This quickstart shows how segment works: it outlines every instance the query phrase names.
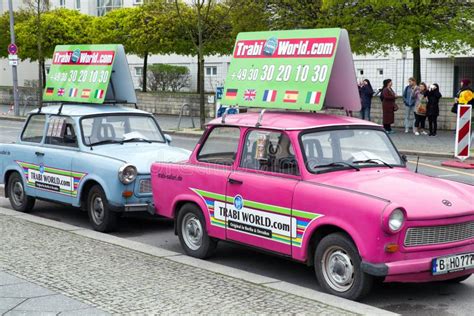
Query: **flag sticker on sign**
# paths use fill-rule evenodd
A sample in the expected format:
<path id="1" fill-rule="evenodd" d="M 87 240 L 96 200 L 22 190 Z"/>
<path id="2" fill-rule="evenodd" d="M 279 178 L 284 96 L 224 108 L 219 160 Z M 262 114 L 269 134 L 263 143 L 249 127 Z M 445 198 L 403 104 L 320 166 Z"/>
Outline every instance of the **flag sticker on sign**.
<path id="1" fill-rule="evenodd" d="M 256 96 L 256 90 L 254 89 L 246 89 L 244 93 L 244 100 L 247 101 L 251 101 L 255 100 Z"/>
<path id="2" fill-rule="evenodd" d="M 299 92 L 295 90 L 286 90 L 285 93 L 283 100 L 283 102 L 290 103 L 296 103 L 297 101 Z"/>
<path id="3" fill-rule="evenodd" d="M 226 99 L 231 99 L 231 100 L 236 98 L 237 96 L 238 89 L 227 89 L 226 93 L 225 95 Z"/>
<path id="4" fill-rule="evenodd" d="M 76 88 L 71 88 L 69 91 L 69 97 L 77 97 L 78 89 Z"/>
<path id="5" fill-rule="evenodd" d="M 83 89 L 81 94 L 81 98 L 89 98 L 90 96 L 90 94 L 91 90 L 89 89 Z"/>
<path id="6" fill-rule="evenodd" d="M 311 92 L 311 91 L 307 93 L 307 95 L 305 103 L 310 104 L 319 104 L 321 95 L 321 92 Z"/>
<path id="7" fill-rule="evenodd" d="M 46 95 L 48 96 L 52 96 L 54 93 L 54 88 L 50 87 L 49 86 L 46 90 Z"/>
<path id="8" fill-rule="evenodd" d="M 96 89 L 95 96 L 93 96 L 97 99 L 102 99 L 104 96 L 104 90 L 100 89 L 98 89 L 97 91 Z"/>
<path id="9" fill-rule="evenodd" d="M 277 91 L 275 90 L 265 90 L 264 93 L 263 98 L 262 100 L 266 102 L 275 102 L 276 97 L 277 93 Z"/>
<path id="10" fill-rule="evenodd" d="M 59 88 L 57 94 L 59 96 L 64 96 L 65 92 L 65 89 L 63 88 Z"/>

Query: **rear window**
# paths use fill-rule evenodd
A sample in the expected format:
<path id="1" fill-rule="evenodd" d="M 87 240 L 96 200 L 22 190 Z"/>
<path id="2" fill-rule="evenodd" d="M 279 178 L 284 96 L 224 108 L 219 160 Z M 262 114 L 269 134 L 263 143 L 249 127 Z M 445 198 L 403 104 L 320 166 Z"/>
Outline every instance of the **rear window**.
<path id="1" fill-rule="evenodd" d="M 237 127 L 214 127 L 202 146 L 197 158 L 198 161 L 225 165 L 232 165 L 235 160 L 237 153 L 240 136 L 240 129 Z"/>
<path id="2" fill-rule="evenodd" d="M 37 114 L 30 116 L 30 117 L 24 130 L 21 137 L 21 140 L 27 142 L 39 143 L 42 141 L 43 137 L 44 129 L 46 120 L 45 115 L 41 114 Z"/>

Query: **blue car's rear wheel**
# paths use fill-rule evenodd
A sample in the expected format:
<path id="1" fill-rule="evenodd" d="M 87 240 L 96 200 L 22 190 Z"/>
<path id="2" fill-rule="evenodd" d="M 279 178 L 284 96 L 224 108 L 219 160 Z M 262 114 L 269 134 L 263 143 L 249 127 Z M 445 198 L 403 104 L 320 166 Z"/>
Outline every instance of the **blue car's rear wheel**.
<path id="1" fill-rule="evenodd" d="M 9 178 L 7 186 L 7 192 L 12 208 L 17 211 L 24 212 L 30 212 L 33 208 L 35 203 L 35 199 L 27 195 L 25 190 L 25 186 L 22 178 L 19 173 L 14 172 Z"/>
<path id="2" fill-rule="evenodd" d="M 109 232 L 115 230 L 117 226 L 119 216 L 117 212 L 112 211 L 109 206 L 106 196 L 102 188 L 98 185 L 94 185 L 90 190 L 88 194 L 87 203 L 87 210 L 89 217 L 90 222 L 94 230 L 102 232 Z"/>

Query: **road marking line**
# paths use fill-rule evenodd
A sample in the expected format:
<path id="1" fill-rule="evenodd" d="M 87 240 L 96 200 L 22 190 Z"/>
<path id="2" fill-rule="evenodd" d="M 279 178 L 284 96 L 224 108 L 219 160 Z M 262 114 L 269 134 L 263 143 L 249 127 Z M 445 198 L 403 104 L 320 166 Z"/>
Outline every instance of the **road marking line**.
<path id="1" fill-rule="evenodd" d="M 447 177 L 456 177 L 459 175 L 453 174 L 446 174 L 444 175 L 437 175 L 437 177 L 442 177 L 440 178 Z"/>
<path id="2" fill-rule="evenodd" d="M 418 164 L 422 166 L 424 166 L 436 169 L 452 172 L 468 176 L 473 177 L 474 177 L 474 174 L 469 173 L 456 170 L 443 167 L 438 166 L 425 163 L 419 162 Z M 408 162 L 416 165 L 417 162 L 415 161 L 408 161 Z"/>

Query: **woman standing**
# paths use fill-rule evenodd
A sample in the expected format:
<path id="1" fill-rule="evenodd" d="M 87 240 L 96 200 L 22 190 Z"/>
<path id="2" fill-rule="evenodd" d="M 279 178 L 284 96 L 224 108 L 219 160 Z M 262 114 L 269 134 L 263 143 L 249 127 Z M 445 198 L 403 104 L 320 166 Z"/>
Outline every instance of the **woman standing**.
<path id="1" fill-rule="evenodd" d="M 428 118 L 429 126 L 429 136 L 436 136 L 437 132 L 437 118 L 439 115 L 439 101 L 442 96 L 439 90 L 439 86 L 436 82 L 430 86 L 429 92 L 428 90 L 427 95 L 428 100 L 426 113 Z"/>
<path id="2" fill-rule="evenodd" d="M 382 103 L 383 117 L 383 124 L 384 128 L 388 134 L 393 134 L 394 132 L 391 127 L 391 124 L 393 124 L 395 115 L 394 112 L 399 109 L 395 102 L 396 95 L 392 88 L 392 79 L 385 79 L 383 82 L 383 88 L 381 94 Z"/>
<path id="3" fill-rule="evenodd" d="M 374 94 L 374 91 L 369 80 L 368 79 L 364 79 L 362 83 L 359 87 L 359 91 L 361 102 L 361 118 L 370 121 L 371 119 L 370 115 L 372 98 Z"/>
<path id="4" fill-rule="evenodd" d="M 429 134 L 425 131 L 425 126 L 427 111 L 427 105 L 428 101 L 427 96 L 427 92 L 428 92 L 426 84 L 422 81 L 419 86 L 419 89 L 416 94 L 415 113 L 415 136 L 419 136 L 420 134 L 427 135 Z"/>

